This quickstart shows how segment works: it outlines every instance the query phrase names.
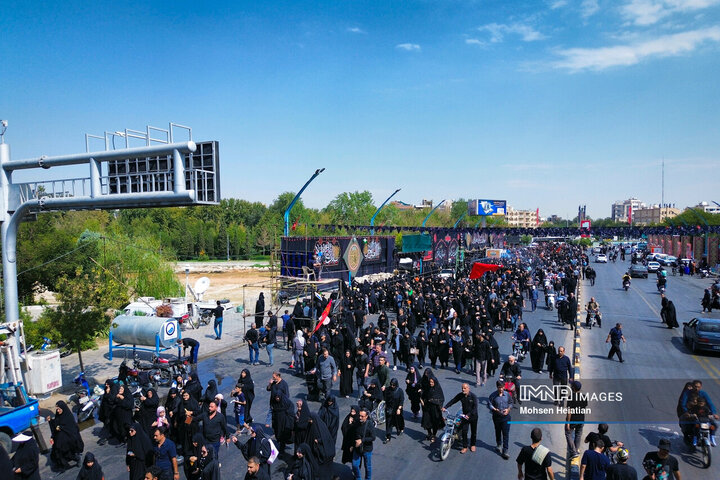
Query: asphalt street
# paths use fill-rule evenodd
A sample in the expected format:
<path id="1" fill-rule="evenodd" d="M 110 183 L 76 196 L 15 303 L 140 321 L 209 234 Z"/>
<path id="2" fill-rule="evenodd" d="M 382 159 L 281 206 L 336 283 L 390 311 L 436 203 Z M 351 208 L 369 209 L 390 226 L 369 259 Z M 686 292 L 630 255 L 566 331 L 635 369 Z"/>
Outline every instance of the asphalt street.
<path id="1" fill-rule="evenodd" d="M 637 422 L 641 418 L 644 423 L 611 423 L 610 438 L 624 441 L 631 451 L 631 462 L 640 472 L 642 456 L 662 437 L 672 437 L 673 453 L 680 458 L 682 478 L 718 478 L 719 468 L 713 465 L 709 471 L 699 468 L 697 458 L 687 453 L 679 436 L 674 410 L 680 392 L 686 380 L 702 378 L 716 403 L 720 401 L 717 390 L 720 385 L 720 356 L 716 354 L 692 356 L 682 344 L 681 329 L 670 331 L 662 326 L 659 319 L 660 301 L 653 279 L 635 279 L 629 292 L 620 289 L 620 278 L 628 264 L 594 265 L 599 275 L 594 287 L 583 281 L 585 301 L 595 295 L 604 314 L 603 327 L 582 332 L 582 374 L 583 390 L 608 390 L 616 387 L 624 392 L 623 402 L 596 405 L 595 414 L 587 417 L 587 421 Z M 543 444 L 551 449 L 556 478 L 565 479 L 566 445 L 561 415 L 523 415 L 515 409 L 511 431 L 510 461 L 503 460 L 494 450 L 494 432 L 485 401 L 493 389 L 494 378 L 481 388 L 474 387 L 474 378 L 467 373 L 455 374 L 453 370 L 438 370 L 437 374 L 447 399 L 459 392 L 462 382 L 468 382 L 480 400 L 477 452 L 462 455 L 456 448 L 445 462 L 439 461 L 437 445 L 427 442 L 419 421 L 411 418 L 409 403 L 406 399 L 405 435 L 383 446 L 384 429 L 378 429 L 373 458 L 373 475 L 375 479 L 397 478 L 414 478 L 421 479 L 474 477 L 483 472 L 495 478 L 516 478 L 515 459 L 522 445 L 528 444 L 530 429 L 540 425 L 544 433 Z M 267 366 L 267 354 L 261 353 L 262 365 L 250 367 L 257 388 L 252 416 L 261 423 L 267 411 L 269 396 L 265 389 L 274 368 L 279 370 L 288 382 L 292 399 L 304 398 L 306 391 L 303 380 L 292 375 L 288 368 L 290 356 L 283 348 L 275 348 L 275 367 Z M 200 362 L 197 370 L 204 385 L 213 378 L 217 381 L 219 391 L 227 397 L 242 369 L 248 366 L 248 348 L 238 348 Z M 700 314 L 699 298 L 711 281 L 679 276 L 670 278 L 667 294 L 675 303 L 680 323 Z M 124 446 L 96 445 L 100 424 L 83 424 L 82 431 L 87 451 L 93 451 L 103 468 L 107 480 L 126 479 Z M 572 352 L 573 331 L 558 324 L 556 312 L 546 310 L 541 299 L 537 312 L 529 312 L 529 301 L 523 317 L 532 335 L 542 327 L 550 340 Z M 622 322 L 628 342 L 624 347 L 626 363 L 606 360 L 608 348 L 605 339 L 610 328 L 616 322 Z M 223 478 L 243 478 L 246 464 L 238 449 L 221 447 L 220 459 Z M 75 468 L 58 476 L 50 471 L 47 456 L 41 458 L 42 478 L 74 479 L 78 473 Z M 551 384 L 547 376 L 532 373 L 528 358 L 521 364 L 524 379 L 533 383 Z M 510 333 L 497 333 L 503 362 L 511 350 Z M 282 456 L 272 467 L 273 479 L 283 479 L 285 463 Z M 355 400 L 340 398 L 339 402 L 341 422 Z M 352 478 L 349 466 L 335 463 L 335 472 L 345 479 Z M 399 366 L 393 374 L 404 386 L 405 370 Z M 341 434 L 338 435 L 336 462 L 340 459 Z M 595 425 L 586 425 L 584 434 L 595 429 Z M 320 404 L 312 402 L 311 407 L 315 412 Z"/>
<path id="2" fill-rule="evenodd" d="M 659 438 L 671 438 L 672 453 L 678 458 L 683 479 L 720 478 L 720 467 L 716 462 L 707 470 L 702 468 L 698 454 L 693 454 L 683 443 L 679 430 L 675 409 L 685 382 L 695 379 L 701 379 L 715 405 L 720 404 L 720 355 L 713 353 L 692 354 L 682 341 L 682 324 L 696 317 L 720 318 L 719 313 L 703 314 L 700 304 L 704 288 L 709 288 L 713 280 L 696 277 L 669 275 L 666 295 L 676 306 L 679 328 L 670 330 L 660 321 L 661 297 L 656 287 L 656 279 L 652 273 L 648 279 L 633 278 L 630 289 L 626 292 L 621 288 L 621 278 L 631 262 L 592 264 L 597 272 L 597 280 L 594 286 L 589 286 L 589 282 L 583 281 L 586 302 L 594 295 L 604 316 L 602 328 L 582 329 L 582 384 L 593 390 L 621 390 L 624 394 L 622 402 L 600 406 L 598 415 L 589 415 L 587 420 L 605 421 L 610 424 L 610 439 L 623 441 L 630 451 L 630 462 L 639 470 L 645 453 L 655 449 Z M 609 344 L 605 343 L 610 329 L 618 322 L 622 323 L 627 343 L 622 346 L 625 363 L 621 364 L 616 358 L 608 361 Z M 585 434 L 595 426 L 586 425 Z"/>

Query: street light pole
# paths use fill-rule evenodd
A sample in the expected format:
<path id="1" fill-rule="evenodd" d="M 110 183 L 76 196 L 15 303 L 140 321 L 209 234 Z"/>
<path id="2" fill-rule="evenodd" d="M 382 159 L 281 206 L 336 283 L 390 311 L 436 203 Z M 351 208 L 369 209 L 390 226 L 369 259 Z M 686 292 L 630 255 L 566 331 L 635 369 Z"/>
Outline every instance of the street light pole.
<path id="1" fill-rule="evenodd" d="M 433 208 L 425 218 L 423 221 L 421 226 L 424 227 L 427 221 L 434 211 L 439 207 L 445 202 L 445 199 L 443 199 L 438 205 Z"/>
<path id="2" fill-rule="evenodd" d="M 458 219 L 453 226 L 453 228 L 456 228 L 460 222 L 467 214 L 467 212 L 464 212 Z"/>
<path id="3" fill-rule="evenodd" d="M 289 215 L 292 208 L 301 195 L 310 183 L 321 173 L 326 169 L 322 168 L 315 171 L 315 172 L 299 191 L 292 200 L 284 213 L 284 235 L 285 237 L 289 236 Z"/>
<path id="4" fill-rule="evenodd" d="M 374 227 L 374 222 L 376 217 L 384 206 L 388 203 L 390 199 L 398 193 L 401 189 L 402 188 L 398 188 L 385 200 L 375 212 L 371 218 L 370 223 L 370 227 Z M 371 228 L 371 235 L 374 235 L 374 229 L 375 228 Z"/>

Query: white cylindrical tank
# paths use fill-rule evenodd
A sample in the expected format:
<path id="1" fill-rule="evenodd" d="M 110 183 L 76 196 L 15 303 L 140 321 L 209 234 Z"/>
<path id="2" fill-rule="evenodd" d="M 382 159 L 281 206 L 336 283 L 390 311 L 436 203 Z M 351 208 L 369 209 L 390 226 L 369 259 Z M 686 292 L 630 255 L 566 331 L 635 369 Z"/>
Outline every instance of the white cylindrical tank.
<path id="1" fill-rule="evenodd" d="M 178 322 L 172 318 L 140 316 L 120 315 L 115 318 L 112 323 L 111 330 L 113 337 L 113 343 L 122 344 L 152 346 L 156 346 L 156 336 L 159 337 L 160 346 L 165 348 L 172 347 L 176 342 L 179 337 L 179 333 Z"/>

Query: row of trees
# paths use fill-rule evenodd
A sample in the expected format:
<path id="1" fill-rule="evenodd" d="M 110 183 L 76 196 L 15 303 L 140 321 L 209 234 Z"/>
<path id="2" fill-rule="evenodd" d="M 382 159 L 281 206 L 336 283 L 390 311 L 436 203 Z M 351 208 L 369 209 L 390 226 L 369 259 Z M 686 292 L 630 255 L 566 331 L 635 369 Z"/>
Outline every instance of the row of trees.
<path id="1" fill-rule="evenodd" d="M 78 269 L 87 272 L 97 267 L 106 275 L 115 275 L 119 281 L 128 286 L 128 294 L 166 296 L 181 293 L 181 287 L 177 284 L 167 261 L 193 259 L 247 259 L 257 255 L 267 255 L 278 243 L 283 231 L 283 212 L 294 196 L 291 191 L 280 194 L 270 205 L 238 199 L 221 200 L 220 205 L 182 208 L 133 209 L 114 212 L 102 211 L 65 212 L 41 214 L 36 221 L 23 223 L 20 228 L 18 245 L 19 289 L 22 301 L 29 303 L 34 293 L 45 289 L 58 290 L 58 282 L 63 276 L 74 278 Z M 369 191 L 340 193 L 323 209 L 306 208 L 299 200 L 291 212 L 292 235 L 327 235 L 312 224 L 353 225 L 367 225 L 376 208 L 376 203 Z M 374 222 L 378 226 L 419 226 L 428 213 L 428 209 L 401 209 L 389 203 L 380 213 Z M 467 211 L 467 201 L 461 198 L 453 202 L 452 209 L 439 209 L 428 220 L 427 225 L 450 227 Z M 665 224 L 699 224 L 698 213 L 688 211 Z M 542 226 L 578 226 L 576 218 L 547 223 Z M 466 216 L 459 223 L 460 227 L 474 226 L 479 218 Z M 720 224 L 720 215 L 701 214 L 709 224 Z M 595 219 L 593 226 L 613 226 L 611 219 Z M 489 225 L 504 225 L 503 217 L 487 219 Z M 335 234 L 352 233 L 352 228 L 337 230 Z"/>

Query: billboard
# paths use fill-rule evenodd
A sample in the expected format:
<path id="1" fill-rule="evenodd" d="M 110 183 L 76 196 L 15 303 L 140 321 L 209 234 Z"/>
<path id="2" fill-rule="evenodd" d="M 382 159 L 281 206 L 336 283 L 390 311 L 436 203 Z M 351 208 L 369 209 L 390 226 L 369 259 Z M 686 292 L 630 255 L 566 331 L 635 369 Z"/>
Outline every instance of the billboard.
<path id="1" fill-rule="evenodd" d="M 477 199 L 468 201 L 468 215 L 473 216 L 504 216 L 506 213 L 506 200 L 497 200 Z"/>

